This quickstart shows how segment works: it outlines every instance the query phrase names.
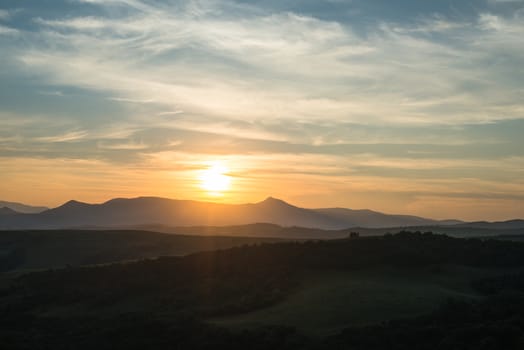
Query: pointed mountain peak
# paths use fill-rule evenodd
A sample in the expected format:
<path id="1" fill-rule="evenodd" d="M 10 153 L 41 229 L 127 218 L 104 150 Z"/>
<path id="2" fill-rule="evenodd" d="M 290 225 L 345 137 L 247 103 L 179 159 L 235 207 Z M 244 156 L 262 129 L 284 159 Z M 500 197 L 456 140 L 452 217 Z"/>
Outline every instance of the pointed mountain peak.
<path id="1" fill-rule="evenodd" d="M 270 196 L 261 202 L 259 202 L 259 204 L 272 205 L 278 205 L 293 206 L 288 203 L 280 199 Z"/>
<path id="2" fill-rule="evenodd" d="M 83 207 L 88 205 L 89 204 L 78 201 L 74 200 L 69 200 L 69 201 L 65 203 L 61 206 L 58 208 L 74 208 Z"/>
<path id="3" fill-rule="evenodd" d="M 282 201 L 274 197 L 270 196 L 269 196 L 264 200 L 261 202 L 267 202 Z"/>

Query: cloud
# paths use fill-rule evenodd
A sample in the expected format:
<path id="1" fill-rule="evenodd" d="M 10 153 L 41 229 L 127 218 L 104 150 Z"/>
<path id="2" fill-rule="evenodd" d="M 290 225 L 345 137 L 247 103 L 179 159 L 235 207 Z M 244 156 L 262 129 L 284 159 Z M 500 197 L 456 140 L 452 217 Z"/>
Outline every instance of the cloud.
<path id="1" fill-rule="evenodd" d="M 16 29 L 6 26 L 0 25 L 0 35 L 14 35 L 19 34 L 19 31 Z"/>
<path id="2" fill-rule="evenodd" d="M 415 25 L 386 23 L 371 29 L 365 37 L 355 34 L 351 25 L 292 13 L 267 13 L 260 9 L 219 2 L 206 3 L 205 9 L 193 2 L 172 9 L 166 5 L 156 8 L 139 1 L 96 2 L 102 9 L 116 5 L 130 7 L 133 11 L 128 15 L 114 17 L 109 9 L 106 15 L 60 19 L 36 19 L 42 28 L 39 38 L 47 45 L 36 44 L 17 58 L 30 69 L 45 74 L 51 84 L 68 84 L 113 94 L 116 100 L 158 104 L 164 108 L 176 107 L 192 115 L 201 115 L 224 119 L 346 120 L 361 123 L 402 123 L 460 124 L 521 117 L 523 106 L 517 100 L 514 91 L 499 90 L 506 82 L 507 74 L 499 74 L 504 68 L 485 64 L 498 56 L 492 45 L 495 41 L 504 42 L 517 48 L 511 54 L 516 61 L 522 55 L 517 34 L 524 32 L 515 20 L 503 20 L 505 30 L 490 31 L 498 18 L 483 13 L 477 22 L 453 22 L 442 16 L 434 16 Z M 446 41 L 437 40 L 424 33 L 454 31 Z"/>
<path id="3" fill-rule="evenodd" d="M 0 35 L 16 35 L 20 33 L 16 28 L 14 28 L 1 24 L 0 25 Z M 12 14 L 9 10 L 0 9 L 0 21 L 5 21 L 10 19 Z"/>
<path id="4" fill-rule="evenodd" d="M 0 9 L 0 20 L 5 20 L 9 18 L 10 16 L 10 15 L 9 11 L 2 9 Z"/>
<path id="5" fill-rule="evenodd" d="M 443 33 L 465 29 L 471 26 L 470 23 L 464 22 L 452 21 L 441 15 L 435 14 L 430 17 L 425 17 L 418 21 L 416 25 L 410 26 L 401 25 L 397 27 L 393 27 L 392 29 L 397 32 L 404 33 Z"/>
<path id="6" fill-rule="evenodd" d="M 62 91 L 56 90 L 48 90 L 44 91 L 38 91 L 39 94 L 50 96 L 56 96 L 60 97 L 64 96 L 64 93 Z"/>
<path id="7" fill-rule="evenodd" d="M 98 148 L 102 149 L 113 150 L 143 150 L 148 148 L 149 146 L 141 142 L 139 143 L 129 142 L 131 143 L 109 143 L 101 141 L 97 143 Z"/>
<path id="8" fill-rule="evenodd" d="M 524 1 L 522 0 L 488 0 L 488 3 L 494 4 L 498 4 L 515 3 L 520 3 Z"/>
<path id="9" fill-rule="evenodd" d="M 57 135 L 51 136 L 40 137 L 36 138 L 36 141 L 45 142 L 57 143 L 62 142 L 73 142 L 85 139 L 89 133 L 86 131 L 78 130 L 80 131 L 71 131 L 64 134 Z"/>

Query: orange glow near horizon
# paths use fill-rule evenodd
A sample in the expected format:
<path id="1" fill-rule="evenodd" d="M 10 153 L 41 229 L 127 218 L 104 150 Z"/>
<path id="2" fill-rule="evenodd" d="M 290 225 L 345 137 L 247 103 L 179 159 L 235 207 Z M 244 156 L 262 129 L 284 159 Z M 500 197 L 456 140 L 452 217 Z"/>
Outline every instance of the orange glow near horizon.
<path id="1" fill-rule="evenodd" d="M 205 190 L 210 194 L 214 196 L 220 196 L 230 189 L 231 185 L 231 177 L 226 174 L 230 171 L 221 161 L 216 161 L 209 164 L 208 168 L 200 172 L 199 177 L 200 183 L 200 187 Z"/>
<path id="2" fill-rule="evenodd" d="M 375 176 L 352 174 L 349 181 L 343 181 L 333 174 L 343 162 L 338 158 L 329 158 L 325 156 L 287 157 L 272 154 L 223 156 L 218 159 L 212 154 L 186 154 L 180 153 L 153 154 L 133 164 L 125 166 L 100 160 L 21 158 L 0 158 L 0 188 L 1 200 L 41 206 L 56 207 L 72 199 L 90 203 L 102 203 L 113 198 L 131 198 L 143 196 L 154 196 L 174 199 L 208 201 L 232 204 L 256 203 L 270 196 L 284 200 L 293 205 L 306 208 L 340 207 L 356 209 L 370 209 L 391 214 L 407 214 L 439 219 L 455 218 L 470 221 L 486 220 L 501 221 L 523 216 L 522 203 L 519 198 L 469 198 L 468 193 L 476 193 L 481 188 L 492 193 L 519 192 L 523 182 L 472 181 L 467 178 L 414 180 L 410 178 L 395 177 L 386 175 Z"/>

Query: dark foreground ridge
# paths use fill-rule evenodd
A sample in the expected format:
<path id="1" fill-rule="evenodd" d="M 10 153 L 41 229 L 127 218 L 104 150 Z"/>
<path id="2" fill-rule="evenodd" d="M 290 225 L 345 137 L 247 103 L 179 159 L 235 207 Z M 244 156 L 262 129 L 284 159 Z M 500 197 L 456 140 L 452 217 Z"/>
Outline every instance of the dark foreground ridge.
<path id="1" fill-rule="evenodd" d="M 0 272 L 82 266 L 136 260 L 161 256 L 180 256 L 201 251 L 208 251 L 233 247 L 248 244 L 275 242 L 280 238 L 246 237 L 227 235 L 231 231 L 223 230 L 224 234 L 205 235 L 207 231 L 215 232 L 211 227 L 199 230 L 184 229 L 179 231 L 183 234 L 171 234 L 147 231 L 129 230 L 38 230 L 16 231 L 0 231 Z"/>
<path id="2" fill-rule="evenodd" d="M 403 232 L 398 234 L 369 238 L 356 238 L 332 241 L 317 241 L 259 244 L 209 252 L 196 253 L 185 257 L 166 257 L 130 263 L 43 271 L 18 276 L 4 275 L 0 296 L 0 342 L 5 349 L 142 349 L 146 348 L 169 349 L 269 349 L 521 349 L 524 343 L 524 244 L 497 240 L 457 239 L 440 235 Z M 221 317 L 265 309 L 293 299 L 303 286 L 302 273 L 309 271 L 329 272 L 360 271 L 365 274 L 369 269 L 394 268 L 406 272 L 421 270 L 437 274 L 448 266 L 461 266 L 481 271 L 490 271 L 490 277 L 473 278 L 470 282 L 478 297 L 471 299 L 456 298 L 434 307 L 434 311 L 414 317 L 397 320 L 386 318 L 379 325 L 349 326 L 331 335 L 319 336 L 306 333 L 290 325 L 275 324 L 246 328 L 226 328 L 209 321 Z"/>

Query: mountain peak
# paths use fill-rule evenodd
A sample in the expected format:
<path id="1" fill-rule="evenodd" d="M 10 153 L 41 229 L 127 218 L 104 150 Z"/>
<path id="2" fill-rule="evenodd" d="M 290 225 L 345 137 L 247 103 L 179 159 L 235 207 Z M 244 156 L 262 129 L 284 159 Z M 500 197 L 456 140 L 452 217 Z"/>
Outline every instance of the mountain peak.
<path id="1" fill-rule="evenodd" d="M 283 204 L 289 206 L 290 204 L 280 199 L 270 196 L 261 202 L 259 203 L 262 204 L 277 204 L 281 205 Z"/>
<path id="2" fill-rule="evenodd" d="M 69 200 L 69 201 L 63 204 L 60 208 L 80 208 L 88 205 L 89 204 L 85 203 L 75 200 Z"/>

